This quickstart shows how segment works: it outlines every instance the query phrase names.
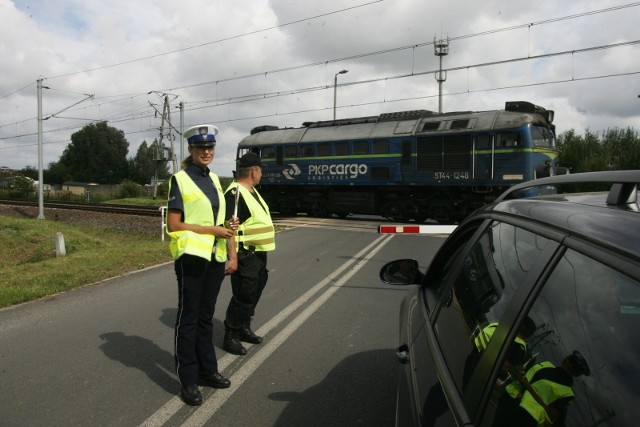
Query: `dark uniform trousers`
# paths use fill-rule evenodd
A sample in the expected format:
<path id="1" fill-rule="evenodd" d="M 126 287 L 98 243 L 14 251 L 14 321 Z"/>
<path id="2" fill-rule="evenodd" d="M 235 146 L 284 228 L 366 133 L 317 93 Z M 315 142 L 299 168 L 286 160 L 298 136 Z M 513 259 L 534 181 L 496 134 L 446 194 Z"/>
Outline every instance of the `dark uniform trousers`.
<path id="1" fill-rule="evenodd" d="M 213 317 L 216 302 L 224 276 L 225 264 L 217 262 L 213 257 L 211 261 L 191 255 L 185 254 L 175 261 L 175 271 L 177 276 L 179 301 L 175 329 L 175 355 L 176 371 L 182 386 L 196 384 L 199 376 L 218 372 L 218 365 L 213 342 Z"/>
<path id="2" fill-rule="evenodd" d="M 233 295 L 228 306 L 226 314 L 225 326 L 229 329 L 236 330 L 244 326 L 250 327 L 251 317 L 254 315 L 255 309 L 268 280 L 268 271 L 266 267 L 267 261 L 267 253 L 241 248 L 238 252 L 238 269 L 231 277 Z"/>

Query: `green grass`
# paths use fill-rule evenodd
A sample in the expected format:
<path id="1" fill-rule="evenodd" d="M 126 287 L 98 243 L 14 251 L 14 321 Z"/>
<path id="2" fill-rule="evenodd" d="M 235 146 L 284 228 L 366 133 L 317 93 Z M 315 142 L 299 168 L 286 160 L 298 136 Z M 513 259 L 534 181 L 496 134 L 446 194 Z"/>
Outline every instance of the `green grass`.
<path id="1" fill-rule="evenodd" d="M 168 240 L 162 241 L 157 234 L 139 234 L 109 229 L 78 226 L 49 220 L 40 220 L 7 216 L 0 216 L 0 239 L 2 246 L 0 253 L 0 307 L 5 307 L 40 298 L 162 263 L 171 261 L 168 246 Z M 66 252 L 66 256 L 56 257 L 55 242 L 57 232 L 63 233 Z"/>
<path id="2" fill-rule="evenodd" d="M 166 197 L 157 197 L 155 200 L 151 197 L 130 197 L 128 198 L 118 199 L 114 199 L 104 202 L 106 204 L 118 204 L 140 206 L 157 206 L 155 207 L 165 206 L 167 203 Z"/>

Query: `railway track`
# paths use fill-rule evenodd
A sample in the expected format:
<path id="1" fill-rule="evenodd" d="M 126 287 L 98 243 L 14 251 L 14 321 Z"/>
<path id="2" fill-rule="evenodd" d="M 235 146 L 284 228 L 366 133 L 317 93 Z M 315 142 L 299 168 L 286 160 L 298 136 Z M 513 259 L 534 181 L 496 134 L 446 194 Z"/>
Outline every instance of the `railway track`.
<path id="1" fill-rule="evenodd" d="M 274 214 L 273 219 L 274 225 L 280 229 L 287 229 L 303 227 L 358 231 L 367 232 L 377 232 L 379 224 L 389 222 L 383 219 L 367 218 L 318 218 L 305 215 L 289 216 Z M 60 202 L 61 201 L 51 202 L 44 202 L 44 209 L 58 209 L 105 213 L 112 214 L 123 214 L 150 217 L 160 217 L 160 208 L 148 206 L 136 206 L 116 204 L 84 203 Z M 33 201 L 27 201 L 5 200 L 0 199 L 0 205 L 22 206 L 29 207 L 37 207 L 39 202 Z"/>
<path id="2" fill-rule="evenodd" d="M 44 201 L 44 208 L 75 210 L 109 213 L 116 214 L 123 214 L 143 216 L 160 216 L 160 208 L 149 206 L 139 206 L 112 204 L 86 203 L 76 203 L 56 201 L 57 202 Z M 18 206 L 27 206 L 31 207 L 38 206 L 38 202 L 32 201 L 0 200 L 0 204 Z"/>

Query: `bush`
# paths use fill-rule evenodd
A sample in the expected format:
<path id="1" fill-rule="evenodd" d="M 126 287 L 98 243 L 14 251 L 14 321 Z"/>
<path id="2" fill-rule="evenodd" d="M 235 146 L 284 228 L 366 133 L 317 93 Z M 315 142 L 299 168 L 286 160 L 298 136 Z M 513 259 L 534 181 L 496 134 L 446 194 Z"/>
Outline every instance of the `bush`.
<path id="1" fill-rule="evenodd" d="M 129 180 L 124 180 L 121 184 L 120 198 L 139 197 L 142 195 L 142 188 L 139 184 Z"/>

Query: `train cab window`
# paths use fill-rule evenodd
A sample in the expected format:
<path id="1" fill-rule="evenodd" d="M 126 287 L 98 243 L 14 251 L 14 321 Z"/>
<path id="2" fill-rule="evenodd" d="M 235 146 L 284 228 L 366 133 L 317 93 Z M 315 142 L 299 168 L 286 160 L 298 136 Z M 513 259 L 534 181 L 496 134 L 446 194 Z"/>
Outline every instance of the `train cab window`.
<path id="1" fill-rule="evenodd" d="M 276 157 L 276 152 L 275 147 L 264 147 L 261 152 L 261 155 L 262 159 L 275 159 Z"/>
<path id="2" fill-rule="evenodd" d="M 336 142 L 334 146 L 336 156 L 347 156 L 349 153 L 349 147 L 347 142 Z"/>
<path id="3" fill-rule="evenodd" d="M 331 154 L 331 145 L 328 143 L 319 143 L 316 148 L 318 157 L 323 157 L 330 156 Z"/>
<path id="4" fill-rule="evenodd" d="M 534 147 L 555 148 L 556 144 L 555 137 L 552 131 L 546 127 L 538 126 L 531 126 L 531 136 Z"/>
<path id="5" fill-rule="evenodd" d="M 369 143 L 366 141 L 357 141 L 353 143 L 353 154 L 356 155 L 364 155 L 369 154 Z"/>
<path id="6" fill-rule="evenodd" d="M 287 158 L 297 158 L 297 146 L 293 145 L 289 145 L 284 147 L 284 157 Z"/>
<path id="7" fill-rule="evenodd" d="M 516 132 L 503 132 L 497 134 L 497 148 L 512 148 L 521 146 L 521 141 L 520 134 Z"/>
<path id="8" fill-rule="evenodd" d="M 306 157 L 313 157 L 314 155 L 313 145 L 311 144 L 303 144 L 305 145 L 301 145 L 301 157 L 305 158 Z"/>
<path id="9" fill-rule="evenodd" d="M 389 141 L 387 140 L 378 140 L 373 142 L 373 144 L 372 148 L 373 154 L 388 154 L 389 152 Z"/>

